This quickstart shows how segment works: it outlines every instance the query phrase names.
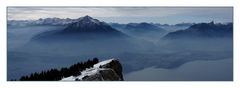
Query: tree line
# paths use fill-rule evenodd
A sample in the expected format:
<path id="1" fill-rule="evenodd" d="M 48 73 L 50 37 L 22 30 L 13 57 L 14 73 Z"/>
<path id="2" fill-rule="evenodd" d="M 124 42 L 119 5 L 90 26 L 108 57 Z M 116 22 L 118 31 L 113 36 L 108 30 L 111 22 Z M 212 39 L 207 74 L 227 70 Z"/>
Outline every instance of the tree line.
<path id="1" fill-rule="evenodd" d="M 26 76 L 23 76 L 18 80 L 23 81 L 56 81 L 60 80 L 65 77 L 74 76 L 75 76 L 81 75 L 81 72 L 86 69 L 89 68 L 93 67 L 94 65 L 95 64 L 99 62 L 98 58 L 93 58 L 92 60 L 88 60 L 84 62 L 79 62 L 70 66 L 71 67 L 64 67 L 60 69 L 58 69 L 54 68 L 49 70 L 38 72 L 38 73 L 36 72 Z"/>

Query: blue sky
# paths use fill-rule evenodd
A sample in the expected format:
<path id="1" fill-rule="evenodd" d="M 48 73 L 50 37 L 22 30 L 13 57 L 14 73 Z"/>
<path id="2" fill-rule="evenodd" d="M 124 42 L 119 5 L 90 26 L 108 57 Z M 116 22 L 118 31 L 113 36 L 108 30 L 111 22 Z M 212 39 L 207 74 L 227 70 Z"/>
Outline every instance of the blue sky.
<path id="1" fill-rule="evenodd" d="M 233 8 L 231 7 L 8 7 L 7 12 L 8 10 L 8 20 L 31 20 L 35 19 L 52 17 L 65 18 L 78 18 L 83 16 L 88 15 L 103 21 L 108 22 L 128 23 L 131 22 L 145 22 L 164 23 L 173 24 L 177 23 L 186 22 L 207 22 L 211 21 L 222 22 L 232 22 L 233 16 Z"/>

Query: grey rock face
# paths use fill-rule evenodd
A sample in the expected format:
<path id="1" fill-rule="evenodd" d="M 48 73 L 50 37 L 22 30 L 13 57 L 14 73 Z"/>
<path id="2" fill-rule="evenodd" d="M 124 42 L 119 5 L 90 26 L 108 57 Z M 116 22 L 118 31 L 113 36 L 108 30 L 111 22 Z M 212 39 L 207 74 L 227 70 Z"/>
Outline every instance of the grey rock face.
<path id="1" fill-rule="evenodd" d="M 122 71 L 122 67 L 119 61 L 115 59 L 112 60 L 112 61 L 106 64 L 100 66 L 98 72 L 96 74 L 92 75 L 88 75 L 83 77 L 82 80 L 83 81 L 121 81 L 125 80 L 123 78 Z"/>
<path id="2" fill-rule="evenodd" d="M 122 81 L 123 79 L 122 80 L 118 74 L 116 74 L 116 72 L 112 69 L 101 69 L 103 70 L 99 70 L 99 72 L 97 74 L 89 76 L 86 76 L 81 79 L 84 81 Z"/>
<path id="3" fill-rule="evenodd" d="M 113 69 L 116 73 L 121 79 L 122 80 L 123 80 L 122 69 L 122 67 L 119 61 L 117 60 L 111 60 L 113 61 L 109 63 L 104 65 L 100 66 L 100 68 L 109 68 Z"/>

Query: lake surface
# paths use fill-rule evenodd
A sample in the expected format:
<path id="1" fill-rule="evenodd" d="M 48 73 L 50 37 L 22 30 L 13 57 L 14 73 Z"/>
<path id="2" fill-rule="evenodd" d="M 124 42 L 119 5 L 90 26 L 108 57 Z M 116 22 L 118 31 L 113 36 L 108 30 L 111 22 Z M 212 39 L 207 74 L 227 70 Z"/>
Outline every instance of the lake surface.
<path id="1" fill-rule="evenodd" d="M 125 75 L 125 80 L 132 81 L 138 80 L 147 81 L 161 80 L 164 81 L 232 81 L 233 79 L 233 60 L 231 59 L 221 59 L 223 60 L 205 61 L 193 61 L 185 64 L 175 69 L 165 69 L 152 67 L 146 68 L 142 70 L 133 72 L 130 73 Z"/>

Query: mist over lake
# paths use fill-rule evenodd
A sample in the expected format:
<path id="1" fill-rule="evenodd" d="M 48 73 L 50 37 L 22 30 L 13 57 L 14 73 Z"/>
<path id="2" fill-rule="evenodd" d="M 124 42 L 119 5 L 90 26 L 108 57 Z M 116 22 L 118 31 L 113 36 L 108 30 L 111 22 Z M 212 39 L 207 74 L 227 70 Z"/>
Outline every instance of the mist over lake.
<path id="1" fill-rule="evenodd" d="M 36 20 L 8 20 L 7 37 L 7 80 L 19 79 L 21 76 L 28 75 L 35 72 L 39 72 L 53 68 L 67 67 L 78 62 L 85 61 L 96 57 L 101 60 L 105 60 L 113 58 L 119 59 L 123 67 L 123 76 L 126 81 L 233 81 L 233 25 L 232 20 L 225 22 L 225 20 L 218 23 L 205 20 L 201 22 L 196 21 L 171 24 L 157 23 L 148 22 L 150 19 L 137 22 L 132 22 L 130 18 L 128 22 L 104 22 L 112 19 L 107 19 L 99 17 L 92 17 L 87 15 L 76 18 L 43 18 Z M 158 12 L 158 9 L 148 8 Z M 229 11 L 225 9 L 223 10 L 218 11 Z M 11 8 L 15 10 L 19 8 Z M 125 9 L 127 13 L 129 9 Z M 222 20 L 216 18 L 217 21 Z M 98 18 L 103 19 L 103 20 L 96 19 Z"/>

